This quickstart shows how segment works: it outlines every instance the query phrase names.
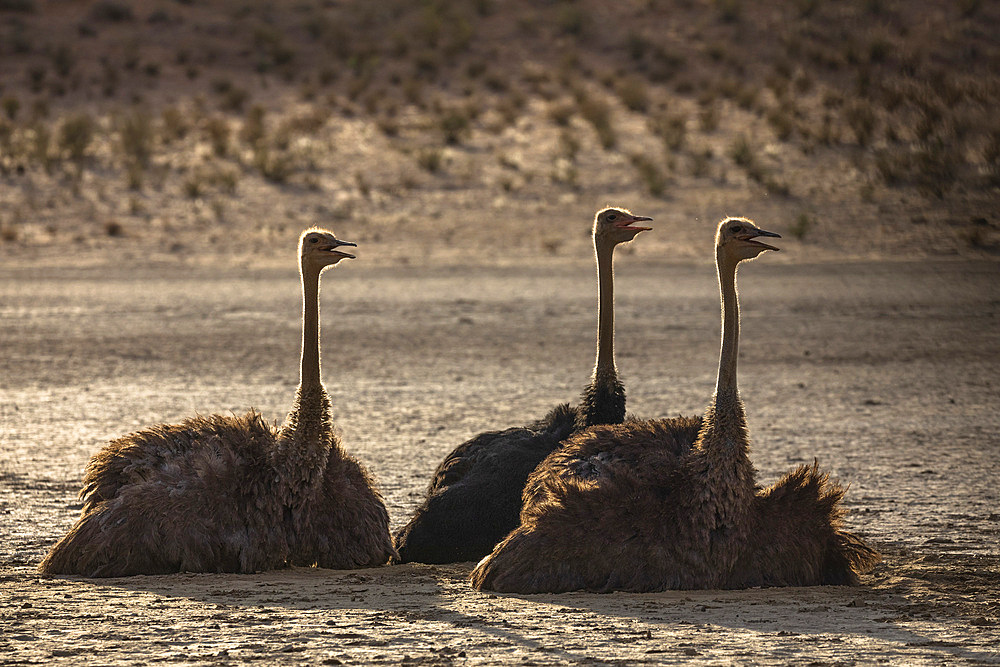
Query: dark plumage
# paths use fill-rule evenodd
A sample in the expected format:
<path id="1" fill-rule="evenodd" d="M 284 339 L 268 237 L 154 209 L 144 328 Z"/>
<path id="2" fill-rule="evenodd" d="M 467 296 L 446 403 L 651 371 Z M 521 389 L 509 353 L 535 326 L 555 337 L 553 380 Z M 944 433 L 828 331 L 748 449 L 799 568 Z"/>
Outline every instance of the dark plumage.
<path id="1" fill-rule="evenodd" d="M 344 451 L 332 424 L 329 398 L 320 380 L 318 290 L 320 271 L 351 255 L 335 249 L 346 244 L 323 230 L 308 230 L 300 237 L 300 265 L 303 287 L 303 335 L 301 379 L 293 407 L 279 430 L 253 410 L 242 416 L 195 417 L 179 424 L 159 425 L 118 438 L 99 451 L 88 464 L 80 494 L 84 505 L 79 519 L 66 536 L 55 545 L 39 567 L 42 572 L 100 577 L 179 572 L 253 572 L 293 565 L 350 568 L 383 565 L 393 554 L 386 510 L 369 472 Z"/>
<path id="2" fill-rule="evenodd" d="M 750 515 L 752 522 L 746 547 L 734 568 L 727 589 L 764 586 L 857 585 L 859 572 L 867 571 L 880 560 L 879 554 L 854 535 L 841 529 L 844 509 L 839 505 L 847 489 L 834 482 L 815 463 L 811 466 L 801 466 L 787 473 L 775 484 L 757 492 Z"/>
<path id="3" fill-rule="evenodd" d="M 529 475 L 538 463 L 572 433 L 577 414 L 567 403 L 558 406 L 542 419 L 528 426 L 482 433 L 459 446 L 446 457 L 435 471 L 427 497 L 415 516 L 396 534 L 396 546 L 401 562 L 441 563 L 474 560 L 489 552 L 497 542 L 516 525 L 521 506 L 521 492 Z"/>
<path id="4" fill-rule="evenodd" d="M 579 590 L 636 592 L 699 588 L 739 588 L 764 585 L 803 585 L 855 583 L 857 574 L 877 562 L 878 555 L 854 536 L 840 530 L 842 488 L 829 482 L 816 466 L 794 470 L 769 489 L 758 490 L 749 456 L 749 434 L 735 379 L 740 320 L 734 279 L 738 263 L 773 247 L 754 240 L 757 236 L 777 236 L 736 217 L 721 222 L 717 236 L 717 260 L 723 308 L 723 335 L 716 392 L 702 419 L 636 421 L 588 429 L 574 435 L 536 467 L 526 485 L 520 523 L 473 571 L 469 580 L 476 589 L 523 593 Z"/>
<path id="5" fill-rule="evenodd" d="M 538 463 L 575 430 L 598 424 L 621 423 L 625 416 L 625 392 L 614 366 L 613 341 L 613 294 L 612 261 L 614 247 L 648 228 L 631 226 L 650 218 L 638 217 L 623 209 L 608 208 L 596 213 L 593 230 L 599 289 L 598 355 L 591 384 L 585 389 L 580 407 L 572 408 L 567 404 L 557 406 L 544 418 L 527 426 L 483 433 L 460 445 L 447 456 L 434 473 L 425 500 L 408 523 L 396 535 L 395 542 L 400 562 L 443 563 L 478 559 L 489 552 L 499 540 L 517 525 L 525 480 Z"/>

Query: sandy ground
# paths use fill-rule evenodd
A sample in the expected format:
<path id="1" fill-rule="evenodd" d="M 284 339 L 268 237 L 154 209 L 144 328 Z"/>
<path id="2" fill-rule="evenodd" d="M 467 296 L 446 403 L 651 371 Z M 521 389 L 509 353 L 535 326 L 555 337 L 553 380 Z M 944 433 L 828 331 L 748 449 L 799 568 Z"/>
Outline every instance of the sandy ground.
<path id="1" fill-rule="evenodd" d="M 741 380 L 763 483 L 814 457 L 850 488 L 848 525 L 884 552 L 885 560 L 860 586 L 646 594 L 499 596 L 472 592 L 464 581 L 472 565 L 385 567 L 357 572 L 299 569 L 242 576 L 193 574 L 104 580 L 41 577 L 34 566 L 77 517 L 76 491 L 85 461 L 110 437 L 160 421 L 257 406 L 268 418 L 281 419 L 297 383 L 299 292 L 294 271 L 159 266 L 152 268 L 0 267 L 0 664 L 285 663 L 334 664 L 633 664 L 638 663 L 871 664 L 1000 664 L 1000 531 L 998 375 L 1000 368 L 1000 276 L 996 262 L 954 261 L 798 265 L 777 255 L 743 268 L 740 280 L 744 311 Z M 534 262 L 505 268 L 366 265 L 362 258 L 325 274 L 323 299 L 324 374 L 348 448 L 376 471 L 396 527 L 412 512 L 437 461 L 459 442 L 482 429 L 523 423 L 576 396 L 592 365 L 595 289 L 589 262 Z M 700 411 L 710 396 L 717 358 L 718 306 L 712 266 L 667 264 L 643 257 L 621 257 L 618 268 L 618 360 L 632 411 L 643 417 Z"/>

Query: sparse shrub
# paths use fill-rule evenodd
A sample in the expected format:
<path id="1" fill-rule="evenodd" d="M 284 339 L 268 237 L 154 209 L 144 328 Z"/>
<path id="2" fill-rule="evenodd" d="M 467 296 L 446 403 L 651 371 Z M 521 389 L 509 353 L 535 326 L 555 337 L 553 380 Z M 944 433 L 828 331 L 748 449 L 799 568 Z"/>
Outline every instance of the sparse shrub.
<path id="1" fill-rule="evenodd" d="M 779 195 L 785 197 L 789 197 L 791 190 L 787 182 L 778 179 L 772 175 L 765 175 L 761 167 L 757 170 L 749 173 L 750 176 L 763 184 L 763 185 L 769 193 Z"/>
<path id="2" fill-rule="evenodd" d="M 497 93 L 504 93 L 509 89 L 510 85 L 509 81 L 502 74 L 492 71 L 490 71 L 484 75 L 483 80 L 484 85 L 491 91 Z"/>
<path id="3" fill-rule="evenodd" d="M 642 154 L 636 154 L 632 156 L 631 160 L 647 190 L 653 197 L 661 197 L 664 193 L 668 183 L 668 179 L 660 168 L 654 161 Z"/>
<path id="4" fill-rule="evenodd" d="M 124 228 L 120 223 L 114 220 L 107 220 L 104 224 L 104 231 L 107 236 L 115 238 L 124 236 Z"/>
<path id="5" fill-rule="evenodd" d="M 116 23 L 123 22 L 132 21 L 134 17 L 131 7 L 127 4 L 110 0 L 104 0 L 94 4 L 91 9 L 90 16 L 91 20 Z"/>
<path id="6" fill-rule="evenodd" d="M 257 68 L 258 72 L 266 72 L 276 66 L 290 65 L 295 59 L 295 50 L 285 44 L 285 38 L 282 32 L 275 27 L 267 24 L 259 24 L 253 30 L 253 41 L 258 55 Z"/>
<path id="7" fill-rule="evenodd" d="M 982 4 L 982 0 L 959 0 L 958 5 L 961 15 L 966 18 L 970 18 L 978 14 Z"/>
<path id="8" fill-rule="evenodd" d="M 236 190 L 239 178 L 238 170 L 232 169 L 218 169 L 211 174 L 210 179 L 213 185 L 226 194 L 234 194 Z"/>
<path id="9" fill-rule="evenodd" d="M 695 152 L 691 156 L 691 175 L 700 178 L 708 175 L 713 152 L 709 147 L 703 150 Z"/>
<path id="10" fill-rule="evenodd" d="M 129 160 L 126 164 L 126 184 L 129 189 L 135 191 L 139 191 L 142 189 L 144 180 L 144 169 L 137 162 Z"/>
<path id="11" fill-rule="evenodd" d="M 568 128 L 561 131 L 559 137 L 560 152 L 563 156 L 572 161 L 575 161 L 581 147 L 578 137 Z"/>
<path id="12" fill-rule="evenodd" d="M 555 162 L 550 173 L 550 178 L 552 182 L 567 186 L 572 189 L 579 189 L 579 172 L 576 166 L 570 161 L 564 158 L 558 158 Z"/>
<path id="13" fill-rule="evenodd" d="M 1000 185 L 1000 130 L 993 130 L 989 135 L 983 150 L 983 156 L 985 163 L 988 180 L 993 185 Z"/>
<path id="14" fill-rule="evenodd" d="M 30 116 L 33 121 L 37 121 L 49 117 L 50 108 L 48 98 L 39 98 L 32 101 Z"/>
<path id="15" fill-rule="evenodd" d="M 646 83 L 642 78 L 637 75 L 628 75 L 619 81 L 617 87 L 617 92 L 620 98 L 627 108 L 633 111 L 640 112 L 645 112 L 649 106 L 649 97 Z"/>
<path id="16" fill-rule="evenodd" d="M 628 53 L 632 60 L 637 61 L 642 61 L 652 47 L 652 43 L 643 34 L 631 31 L 627 34 L 626 41 L 626 48 Z"/>
<path id="17" fill-rule="evenodd" d="M 11 96 L 6 96 L 0 102 L 0 106 L 2 106 L 4 113 L 10 121 L 16 120 L 21 105 L 18 98 Z"/>
<path id="18" fill-rule="evenodd" d="M 804 239 L 812 225 L 812 221 L 808 213 L 802 212 L 797 217 L 795 221 L 790 228 L 790 232 L 792 236 L 800 241 Z"/>
<path id="19" fill-rule="evenodd" d="M 0 0 L 0 11 L 27 13 L 35 13 L 37 10 L 37 6 L 35 0 Z"/>
<path id="20" fill-rule="evenodd" d="M 820 0 L 796 0 L 795 4 L 801 18 L 807 18 L 813 15 L 820 3 Z"/>
<path id="21" fill-rule="evenodd" d="M 510 94 L 504 96 L 497 102 L 497 110 L 503 119 L 504 123 L 508 126 L 513 125 L 517 120 L 527 101 L 525 95 L 519 91 L 515 91 Z"/>
<path id="22" fill-rule="evenodd" d="M 164 142 L 168 142 L 181 139 L 186 135 L 189 128 L 187 121 L 183 113 L 176 106 L 171 106 L 164 109 L 161 115 L 163 126 L 163 130 L 162 135 Z"/>
<path id="23" fill-rule="evenodd" d="M 808 93 L 814 86 L 815 82 L 812 76 L 805 72 L 801 72 L 794 79 L 793 84 L 797 93 L 802 94 Z"/>
<path id="24" fill-rule="evenodd" d="M 460 143 L 465 134 L 469 131 L 470 125 L 470 118 L 468 110 L 463 110 L 456 108 L 452 108 L 445 111 L 438 119 L 438 124 L 446 143 L 453 145 Z"/>
<path id="25" fill-rule="evenodd" d="M 145 168 L 148 164 L 152 154 L 154 136 L 152 123 L 148 112 L 142 109 L 135 108 L 120 118 L 119 125 L 121 148 L 129 161 L 141 168 Z"/>
<path id="26" fill-rule="evenodd" d="M 218 116 L 214 116 L 206 121 L 204 129 L 209 139 L 213 152 L 217 156 L 222 157 L 228 154 L 231 128 L 228 122 L 224 117 Z"/>
<path id="27" fill-rule="evenodd" d="M 70 159 L 76 161 L 81 161 L 94 136 L 95 124 L 92 118 L 87 113 L 79 113 L 64 120 L 60 127 L 59 136 L 59 143 L 60 149 L 66 151 Z"/>
<path id="28" fill-rule="evenodd" d="M 58 76 L 65 78 L 72 71 L 75 60 L 74 54 L 70 48 L 64 44 L 60 44 L 52 54 L 53 65 Z"/>
<path id="29" fill-rule="evenodd" d="M 702 107 L 699 111 L 699 119 L 701 131 L 710 132 L 714 131 L 718 128 L 720 119 L 717 105 L 710 104 Z"/>
<path id="30" fill-rule="evenodd" d="M 581 116 L 591 123 L 603 148 L 608 149 L 613 148 L 617 143 L 617 136 L 611 124 L 611 108 L 602 100 L 588 96 L 582 92 L 578 102 Z"/>
<path id="31" fill-rule="evenodd" d="M 367 199 L 371 193 L 371 186 L 367 179 L 363 171 L 357 171 L 354 175 L 355 183 L 361 196 Z"/>
<path id="32" fill-rule="evenodd" d="M 785 141 L 790 137 L 795 127 L 794 118 L 787 108 L 779 105 L 768 113 L 767 120 L 774 130 L 777 136 L 780 140 Z"/>
<path id="33" fill-rule="evenodd" d="M 264 178 L 272 182 L 280 184 L 286 183 L 295 171 L 295 164 L 293 156 L 288 151 L 274 151 L 265 145 L 258 148 L 255 154 L 255 165 L 259 170 Z"/>
<path id="34" fill-rule="evenodd" d="M 756 158 L 749 140 L 745 134 L 740 133 L 734 140 L 729 149 L 729 157 L 739 166 L 748 169 L 755 164 Z"/>
<path id="35" fill-rule="evenodd" d="M 249 96 L 249 92 L 242 88 L 234 86 L 225 92 L 222 96 L 221 108 L 226 111 L 241 112 Z"/>
<path id="36" fill-rule="evenodd" d="M 18 240 L 19 236 L 19 231 L 17 227 L 12 224 L 0 223 L 0 241 L 9 242 L 14 242 Z"/>
<path id="37" fill-rule="evenodd" d="M 51 132 L 46 124 L 37 121 L 32 128 L 30 153 L 33 160 L 44 168 L 47 172 L 50 171 L 54 163 L 51 147 Z"/>
<path id="38" fill-rule="evenodd" d="M 443 167 L 443 154 L 440 149 L 430 148 L 419 152 L 417 156 L 417 161 L 419 166 L 430 173 L 437 173 Z"/>
<path id="39" fill-rule="evenodd" d="M 564 102 L 550 104 L 547 109 L 547 115 L 556 125 L 564 127 L 568 126 L 574 112 L 573 106 Z"/>
<path id="40" fill-rule="evenodd" d="M 662 113 L 650 118 L 648 122 L 649 129 L 663 140 L 664 146 L 668 151 L 677 151 L 683 146 L 686 134 L 686 119 L 683 115 Z"/>
<path id="41" fill-rule="evenodd" d="M 723 22 L 732 23 L 738 22 L 741 18 L 742 10 L 741 0 L 715 0 L 715 7 L 719 14 L 720 18 Z"/>
<path id="42" fill-rule="evenodd" d="M 119 74 L 117 69 L 107 60 L 102 60 L 101 86 L 102 92 L 106 97 L 112 97 L 116 93 L 119 81 Z"/>
<path id="43" fill-rule="evenodd" d="M 854 132 L 859 146 L 866 147 L 869 145 L 876 126 L 877 119 L 870 103 L 863 101 L 858 101 L 846 107 L 845 112 L 847 121 Z"/>
<path id="44" fill-rule="evenodd" d="M 168 24 L 172 21 L 169 13 L 162 9 L 153 10 L 148 16 L 146 21 L 150 24 Z"/>
<path id="45" fill-rule="evenodd" d="M 196 174 L 191 174 L 184 181 L 182 186 L 185 196 L 191 199 L 196 199 L 202 196 L 204 192 L 199 176 Z"/>
<path id="46" fill-rule="evenodd" d="M 564 3 L 559 7 L 556 18 L 556 23 L 562 33 L 576 36 L 580 36 L 584 31 L 587 26 L 588 21 L 588 17 L 580 7 L 570 3 Z"/>
<path id="47" fill-rule="evenodd" d="M 41 92 L 45 82 L 47 71 L 45 67 L 40 65 L 35 65 L 28 68 L 28 79 L 29 87 L 33 93 L 37 93 Z"/>
<path id="48" fill-rule="evenodd" d="M 651 81 L 664 82 L 673 78 L 678 72 L 682 71 L 686 63 L 686 58 L 684 54 L 673 50 L 667 46 L 658 43 L 653 49 L 648 59 L 648 76 Z"/>
<path id="49" fill-rule="evenodd" d="M 758 89 L 753 86 L 739 86 L 733 98 L 739 108 L 746 110 L 752 109 L 756 103 L 758 98 Z"/>
<path id="50" fill-rule="evenodd" d="M 964 163 L 961 147 L 940 137 L 935 136 L 933 140 L 923 143 L 914 155 L 915 179 L 918 189 L 925 195 L 942 198 L 955 182 Z"/>
<path id="51" fill-rule="evenodd" d="M 380 115 L 376 121 L 376 125 L 383 134 L 388 137 L 395 137 L 399 135 L 400 127 L 398 119 L 385 113 L 384 115 Z"/>
<path id="52" fill-rule="evenodd" d="M 886 148 L 876 150 L 874 157 L 875 167 L 884 182 L 889 186 L 895 186 L 900 184 L 905 180 L 906 174 L 911 169 L 910 164 L 909 153 L 903 150 Z"/>

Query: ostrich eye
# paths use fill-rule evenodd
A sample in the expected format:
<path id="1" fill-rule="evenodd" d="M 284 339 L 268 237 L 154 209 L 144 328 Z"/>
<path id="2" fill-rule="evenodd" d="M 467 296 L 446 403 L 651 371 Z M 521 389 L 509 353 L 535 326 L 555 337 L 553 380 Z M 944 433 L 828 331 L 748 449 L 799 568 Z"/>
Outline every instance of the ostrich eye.
<path id="1" fill-rule="evenodd" d="M 315 237 L 311 237 L 310 239 L 310 243 L 314 243 L 314 244 L 318 242 L 318 238 Z"/>
<path id="2" fill-rule="evenodd" d="M 731 231 L 735 233 L 739 233 L 743 231 L 743 227 L 739 225 L 736 225 L 731 228 Z"/>
<path id="3" fill-rule="evenodd" d="M 609 213 L 606 217 L 606 219 L 610 222 L 612 222 L 616 220 L 618 216 L 614 213 Z"/>

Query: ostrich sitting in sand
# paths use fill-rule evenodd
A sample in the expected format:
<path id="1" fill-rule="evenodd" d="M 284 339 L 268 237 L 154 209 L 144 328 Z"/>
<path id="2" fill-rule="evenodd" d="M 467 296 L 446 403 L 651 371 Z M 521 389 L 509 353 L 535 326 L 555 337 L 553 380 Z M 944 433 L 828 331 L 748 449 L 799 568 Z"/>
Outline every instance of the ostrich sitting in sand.
<path id="1" fill-rule="evenodd" d="M 113 440 L 91 459 L 83 479 L 81 517 L 66 536 L 55 545 L 38 568 L 45 573 L 103 577 L 180 572 L 253 572 L 292 565 L 349 568 L 379 566 L 393 556 L 387 511 L 369 472 L 345 451 L 332 425 L 330 400 L 321 381 L 319 339 L 319 283 L 322 270 L 352 256 L 338 248 L 355 244 L 338 240 L 332 232 L 310 228 L 299 237 L 299 264 L 303 296 L 303 326 L 300 382 L 293 406 L 279 430 L 253 410 L 242 416 L 195 417 L 178 424 L 162 424 Z"/>
<path id="2" fill-rule="evenodd" d="M 776 236 L 739 217 L 721 221 L 716 234 L 716 259 L 722 303 L 722 341 L 716 390 L 694 444 L 685 449 L 673 424 L 658 420 L 597 427 L 576 434 L 538 466 L 526 486 L 520 524 L 471 573 L 471 583 L 476 589 L 523 593 L 578 590 L 647 592 L 667 589 L 740 588 L 763 585 L 847 584 L 856 582 L 857 573 L 877 562 L 878 555 L 854 536 L 840 530 L 842 488 L 828 482 L 815 466 L 796 469 L 767 490 L 758 490 L 749 453 L 749 437 L 743 404 L 736 385 L 739 329 L 736 271 L 739 263 L 775 248 L 755 239 Z"/>
<path id="3" fill-rule="evenodd" d="M 613 249 L 650 227 L 635 225 L 652 219 L 636 216 L 624 209 L 611 207 L 601 210 L 595 215 L 592 232 L 598 275 L 598 306 L 597 357 L 591 383 L 585 390 L 580 406 L 558 405 L 544 418 L 527 426 L 483 433 L 460 445 L 445 458 L 433 475 L 426 498 L 413 517 L 397 534 L 396 541 L 400 561 L 434 563 L 476 560 L 489 553 L 495 544 L 517 525 L 525 481 L 538 463 L 574 431 L 598 424 L 619 424 L 625 417 L 625 390 L 618 377 L 614 359 Z"/>

